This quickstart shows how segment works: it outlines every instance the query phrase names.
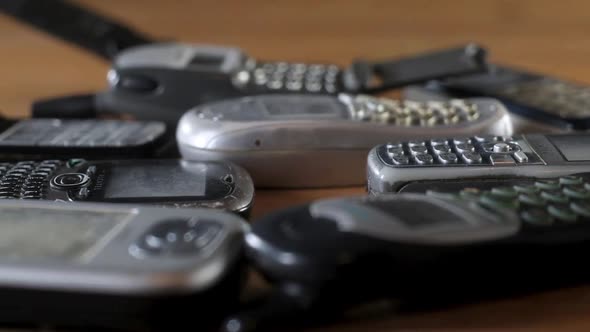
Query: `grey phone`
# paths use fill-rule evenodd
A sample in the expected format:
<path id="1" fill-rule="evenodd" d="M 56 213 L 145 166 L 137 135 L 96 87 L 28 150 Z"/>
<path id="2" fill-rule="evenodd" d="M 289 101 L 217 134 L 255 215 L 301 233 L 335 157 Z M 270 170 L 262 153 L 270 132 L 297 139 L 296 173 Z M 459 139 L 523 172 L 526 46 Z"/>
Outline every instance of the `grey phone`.
<path id="1" fill-rule="evenodd" d="M 191 320 L 195 311 L 207 310 L 207 315 L 214 317 L 216 311 L 222 311 L 236 301 L 242 284 L 243 274 L 241 255 L 244 234 L 249 228 L 242 219 L 233 214 L 213 209 L 177 209 L 98 203 L 64 203 L 41 201 L 6 200 L 0 202 L 0 291 L 3 309 L 0 313 L 0 322 L 20 324 L 137 329 L 178 326 Z"/>
<path id="2" fill-rule="evenodd" d="M 406 142 L 394 142 L 380 145 L 372 149 L 368 157 L 367 172 L 368 188 L 370 193 L 375 194 L 397 192 L 406 184 L 424 181 L 465 181 L 466 186 L 477 179 L 535 178 L 551 178 L 590 171 L 590 134 L 577 134 L 534 134 L 509 137 L 496 136 L 448 137 Z"/>
<path id="3" fill-rule="evenodd" d="M 496 135 L 512 135 L 512 127 L 503 105 L 492 99 L 453 100 L 446 102 L 408 102 L 360 95 L 340 94 L 336 96 L 320 95 L 275 94 L 248 97 L 201 105 L 190 110 L 181 119 L 177 128 L 177 141 L 182 157 L 188 160 L 221 160 L 234 162 L 244 167 L 252 175 L 255 185 L 262 187 L 316 187 L 358 185 L 365 183 L 364 167 L 367 153 L 375 144 L 390 140 L 403 140 L 452 134 L 473 135 L 477 133 Z"/>

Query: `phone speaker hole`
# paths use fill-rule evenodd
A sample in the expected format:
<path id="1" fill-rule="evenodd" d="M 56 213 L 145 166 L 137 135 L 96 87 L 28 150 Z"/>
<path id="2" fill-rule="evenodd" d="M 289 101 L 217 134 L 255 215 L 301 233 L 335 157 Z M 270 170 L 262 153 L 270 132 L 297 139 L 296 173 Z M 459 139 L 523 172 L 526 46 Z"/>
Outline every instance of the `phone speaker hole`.
<path id="1" fill-rule="evenodd" d="M 257 147 L 260 147 L 261 145 L 261 141 L 258 139 L 254 141 L 254 145 Z"/>

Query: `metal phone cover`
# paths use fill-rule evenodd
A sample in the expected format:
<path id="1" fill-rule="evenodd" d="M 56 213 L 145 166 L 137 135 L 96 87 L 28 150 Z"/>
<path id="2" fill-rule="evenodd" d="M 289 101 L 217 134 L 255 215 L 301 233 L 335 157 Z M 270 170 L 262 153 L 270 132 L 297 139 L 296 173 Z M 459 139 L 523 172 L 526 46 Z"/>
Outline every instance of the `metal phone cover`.
<path id="1" fill-rule="evenodd" d="M 300 187 L 357 185 L 366 182 L 361 170 L 368 150 L 380 141 L 396 138 L 408 139 L 460 132 L 465 133 L 512 134 L 512 129 L 504 107 L 495 101 L 487 99 L 455 100 L 448 103 L 415 103 L 358 95 L 341 94 L 337 96 L 301 95 L 292 94 L 286 95 L 275 94 L 249 97 L 202 105 L 191 110 L 182 117 L 177 128 L 177 138 L 181 155 L 187 160 L 230 160 L 246 168 L 258 186 L 275 187 Z M 268 166 L 268 160 L 273 160 L 273 167 Z"/>

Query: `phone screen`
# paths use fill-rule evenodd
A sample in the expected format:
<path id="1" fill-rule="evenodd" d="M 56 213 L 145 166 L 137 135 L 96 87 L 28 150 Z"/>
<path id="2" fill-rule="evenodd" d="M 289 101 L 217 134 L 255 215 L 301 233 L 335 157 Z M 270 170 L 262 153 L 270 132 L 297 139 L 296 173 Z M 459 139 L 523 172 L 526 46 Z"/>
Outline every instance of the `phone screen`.
<path id="1" fill-rule="evenodd" d="M 205 196 L 207 184 L 207 164 L 195 163 L 188 166 L 184 166 L 178 163 L 172 164 L 159 164 L 151 165 L 147 164 L 143 165 L 139 164 L 116 164 L 111 167 L 108 182 L 105 188 L 104 199 L 120 199 L 146 197 L 146 198 L 165 197 L 200 197 Z"/>
<path id="2" fill-rule="evenodd" d="M 100 245 L 102 239 L 107 239 L 109 234 L 117 228 L 117 226 L 129 220 L 132 215 L 132 211 L 110 211 L 106 210 L 94 211 L 69 209 L 2 207 L 0 211 L 0 258 L 13 260 L 28 259 L 53 259 L 69 261 L 74 260 L 82 260 L 87 255 L 91 254 L 94 248 Z"/>
<path id="3" fill-rule="evenodd" d="M 585 135 L 547 135 L 548 138 L 553 144 L 561 153 L 567 161 L 590 161 L 590 135 L 583 134 Z"/>

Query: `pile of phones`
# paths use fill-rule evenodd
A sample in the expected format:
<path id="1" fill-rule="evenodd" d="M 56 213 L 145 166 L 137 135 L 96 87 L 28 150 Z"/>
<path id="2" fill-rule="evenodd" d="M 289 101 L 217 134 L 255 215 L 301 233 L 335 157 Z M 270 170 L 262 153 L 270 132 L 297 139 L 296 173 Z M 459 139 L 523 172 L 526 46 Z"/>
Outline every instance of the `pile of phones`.
<path id="1" fill-rule="evenodd" d="M 197 311 L 213 325 L 229 314 L 223 329 L 234 332 L 268 328 L 304 317 L 331 317 L 357 304 L 383 298 L 426 304 L 442 298 L 463 298 L 510 289 L 521 290 L 588 280 L 588 271 L 578 264 L 590 244 L 590 135 L 584 132 L 590 124 L 590 89 L 581 85 L 488 63 L 485 50 L 476 43 L 382 62 L 354 61 L 347 69 L 331 64 L 256 60 L 235 47 L 152 42 L 112 21 L 63 1 L 8 1 L 0 5 L 4 11 L 105 56 L 114 56 L 106 92 L 36 102 L 31 119 L 3 119 L 0 134 L 0 291 L 3 295 L 0 323 L 106 327 L 119 329 L 178 328 L 191 321 Z M 253 204 L 255 188 L 316 188 L 366 184 L 367 196 L 321 200 L 271 213 L 249 225 L 246 221 Z M 253 309 L 238 302 L 249 264 L 275 285 L 266 303 Z M 103 23 L 105 35 L 80 35 L 51 21 L 66 15 L 76 21 Z M 385 98 L 380 92 L 405 86 L 402 99 Z M 34 19 L 41 6 L 49 11 L 45 21 Z M 126 115 L 106 120 L 104 115 Z"/>

